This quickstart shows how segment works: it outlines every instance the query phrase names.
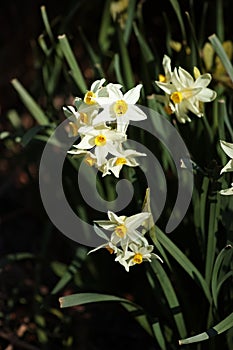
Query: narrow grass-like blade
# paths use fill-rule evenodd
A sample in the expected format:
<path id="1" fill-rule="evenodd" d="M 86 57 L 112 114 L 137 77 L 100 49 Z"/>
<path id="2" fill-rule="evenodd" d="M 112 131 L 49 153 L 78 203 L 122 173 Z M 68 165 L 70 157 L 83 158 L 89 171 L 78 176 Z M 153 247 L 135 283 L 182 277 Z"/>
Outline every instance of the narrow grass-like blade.
<path id="1" fill-rule="evenodd" d="M 228 74 L 232 81 L 233 81 L 233 67 L 220 41 L 216 34 L 212 34 L 212 35 L 208 37 L 208 38 L 212 45 L 215 51 L 219 57 Z"/>
<path id="2" fill-rule="evenodd" d="M 208 234 L 207 243 L 206 256 L 205 275 L 205 279 L 208 285 L 210 285 L 213 267 L 215 258 L 216 252 L 217 237 L 216 236 L 218 228 L 218 223 L 220 212 L 220 195 L 217 193 L 216 195 L 212 196 L 210 205 L 209 215 Z"/>
<path id="3" fill-rule="evenodd" d="M 152 332 L 151 327 L 147 320 L 146 316 L 143 309 L 138 305 L 126 299 L 111 295 L 102 294 L 98 293 L 79 293 L 71 295 L 59 298 L 60 306 L 61 308 L 77 306 L 78 305 L 82 305 L 90 303 L 103 302 L 115 302 L 119 303 L 126 308 L 127 311 L 133 315 L 135 313 L 134 317 L 145 330 L 152 336 Z"/>
<path id="4" fill-rule="evenodd" d="M 48 125 L 49 123 L 48 117 L 46 115 L 41 108 L 35 101 L 32 97 L 18 80 L 16 78 L 12 80 L 11 81 L 11 82 L 13 86 L 19 95 L 26 108 L 27 108 L 39 125 Z"/>
<path id="5" fill-rule="evenodd" d="M 212 299 L 209 288 L 201 273 L 199 271 L 193 264 L 179 248 L 156 226 L 157 237 L 160 242 L 164 247 L 180 265 L 189 275 L 202 289 L 206 297 L 210 303 Z"/>
<path id="6" fill-rule="evenodd" d="M 131 59 L 130 59 L 128 50 L 125 42 L 123 37 L 123 33 L 120 27 L 118 25 L 117 29 L 118 39 L 119 51 L 121 66 L 122 75 L 124 79 L 124 85 L 127 90 L 132 88 L 134 85 L 134 76 L 131 64 Z"/>
<path id="7" fill-rule="evenodd" d="M 213 269 L 211 284 L 211 289 L 213 297 L 213 301 L 216 308 L 217 306 L 218 286 L 219 280 L 219 272 L 222 266 L 222 264 L 227 254 L 232 254 L 233 248 L 231 245 L 228 245 L 222 249 L 218 255 L 215 261 L 215 263 Z"/>
<path id="8" fill-rule="evenodd" d="M 126 44 L 128 43 L 131 33 L 134 19 L 135 13 L 135 11 L 137 0 L 130 0 L 129 3 L 127 10 L 127 20 L 125 24 L 124 33 L 124 40 Z"/>
<path id="9" fill-rule="evenodd" d="M 199 342 L 206 340 L 212 337 L 222 333 L 233 327 L 233 313 L 232 313 L 228 316 L 222 321 L 215 326 L 211 328 L 205 332 L 199 334 L 188 338 L 179 340 L 179 345 L 183 345 L 192 343 Z"/>
<path id="10" fill-rule="evenodd" d="M 65 34 L 62 35 L 59 35 L 58 38 L 60 45 L 61 50 L 71 70 L 71 74 L 77 86 L 83 94 L 87 91 L 87 88 L 85 80 L 76 59 Z"/>
<path id="11" fill-rule="evenodd" d="M 46 10 L 46 8 L 43 4 L 43 6 L 41 6 L 41 12 L 42 18 L 45 28 L 46 31 L 51 41 L 51 43 L 54 43 L 55 42 L 53 34 L 51 28 L 48 18 Z"/>
<path id="12" fill-rule="evenodd" d="M 87 249 L 83 247 L 78 247 L 74 258 L 71 263 L 68 267 L 66 271 L 62 277 L 55 286 L 52 291 L 51 294 L 56 294 L 61 291 L 74 276 L 75 274 L 80 268 L 84 260 L 87 255 Z"/>
<path id="13" fill-rule="evenodd" d="M 100 78 L 101 78 L 105 77 L 105 73 L 101 65 L 101 61 L 99 56 L 97 55 L 88 41 L 86 37 L 83 32 L 82 28 L 80 26 L 79 30 L 80 36 L 89 56 L 93 66 L 96 70 L 98 73 Z"/>
<path id="14" fill-rule="evenodd" d="M 99 46 L 104 54 L 109 48 L 111 41 L 109 37 L 112 33 L 113 27 L 111 27 L 111 23 L 112 19 L 110 13 L 110 5 L 112 0 L 106 0 L 104 5 L 104 9 L 103 9 L 101 22 L 100 27 L 98 40 Z"/>
<path id="15" fill-rule="evenodd" d="M 183 316 L 179 302 L 174 289 L 169 278 L 166 273 L 160 262 L 156 260 L 152 260 L 151 265 L 151 267 L 157 278 L 161 286 L 172 314 L 173 314 L 174 320 L 176 324 L 178 332 L 180 337 L 185 337 L 187 334 L 186 328 Z"/>
<path id="16" fill-rule="evenodd" d="M 187 44 L 186 32 L 182 16 L 181 11 L 181 9 L 178 1 L 176 0 L 170 0 L 170 2 L 175 12 L 180 26 L 182 38 L 183 40 L 183 44 Z"/>
<path id="17" fill-rule="evenodd" d="M 139 30 L 135 22 L 133 25 L 134 32 L 137 38 L 142 54 L 146 63 L 148 63 L 154 61 L 155 59 L 151 49 L 150 48 L 147 41 L 145 39 L 142 34 Z"/>

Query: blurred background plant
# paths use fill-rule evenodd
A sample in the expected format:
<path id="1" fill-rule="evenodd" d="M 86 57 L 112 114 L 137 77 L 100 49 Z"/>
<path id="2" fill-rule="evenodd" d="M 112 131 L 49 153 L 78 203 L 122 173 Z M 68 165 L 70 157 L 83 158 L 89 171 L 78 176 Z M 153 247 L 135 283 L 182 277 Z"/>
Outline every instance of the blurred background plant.
<path id="1" fill-rule="evenodd" d="M 1 179 L 0 286 L 0 349 L 117 349 L 126 347 L 169 350 L 181 348 L 177 341 L 210 330 L 183 347 L 189 349 L 233 349 L 233 289 L 232 284 L 233 196 L 219 196 L 219 190 L 229 186 L 230 175 L 220 176 L 220 170 L 226 163 L 227 157 L 220 147 L 219 139 L 233 143 L 232 88 L 233 75 L 232 60 L 231 1 L 165 1 L 154 4 L 153 0 L 103 1 L 88 2 L 80 0 L 65 4 L 32 2 L 19 5 L 15 2 L 1 4 L 1 40 L 2 44 L 1 67 L 1 122 L 0 127 L 1 149 L 0 172 Z M 164 259 L 164 265 L 146 263 L 132 268 L 129 274 L 116 264 L 108 252 L 103 251 L 87 256 L 88 248 L 68 239 L 52 225 L 41 203 L 38 182 L 38 170 L 43 149 L 53 130 L 66 118 L 62 106 L 73 105 L 75 97 L 83 97 L 93 81 L 104 77 L 107 81 L 121 83 L 125 92 L 139 83 L 144 84 L 140 103 L 162 114 L 176 127 L 186 144 L 194 165 L 195 184 L 191 204 L 181 224 L 168 237 L 163 231 L 176 198 L 177 180 L 172 160 L 160 143 L 132 129 L 130 137 L 141 141 L 160 159 L 167 180 L 168 196 L 165 209 L 155 226 L 156 239 L 151 231 L 151 237 Z M 211 86 L 218 94 L 215 102 L 205 105 L 205 116 L 200 119 L 191 115 L 191 123 L 180 124 L 173 115 L 168 115 L 156 97 L 162 92 L 154 83 L 163 72 L 162 60 L 165 53 L 171 57 L 173 66 L 181 66 L 192 74 L 195 65 L 203 75 L 207 71 L 213 75 Z M 92 211 L 80 197 L 78 191 L 72 196 L 77 171 L 68 160 L 64 167 L 64 185 L 74 207 L 82 218 L 90 223 L 103 215 Z M 141 210 L 147 185 L 140 171 L 122 174 L 132 180 L 135 192 L 134 201 L 127 209 L 127 216 Z M 116 182 L 103 179 L 104 199 L 108 199 L 109 188 L 115 193 Z"/>

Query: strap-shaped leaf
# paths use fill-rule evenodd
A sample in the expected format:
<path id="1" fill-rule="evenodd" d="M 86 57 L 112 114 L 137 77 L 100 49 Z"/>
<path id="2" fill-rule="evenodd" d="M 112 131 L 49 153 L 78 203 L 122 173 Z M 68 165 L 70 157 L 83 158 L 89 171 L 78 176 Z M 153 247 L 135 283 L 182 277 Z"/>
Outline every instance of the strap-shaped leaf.
<path id="1" fill-rule="evenodd" d="M 215 326 L 211 328 L 205 332 L 199 334 L 188 338 L 179 340 L 179 345 L 189 344 L 192 343 L 199 342 L 205 340 L 222 333 L 233 327 L 233 313 L 232 313 L 228 316 L 222 321 Z"/>
<path id="2" fill-rule="evenodd" d="M 91 303 L 102 302 L 116 302 L 120 303 L 124 307 L 125 307 L 128 312 L 130 312 L 143 328 L 151 335 L 153 335 L 150 323 L 148 321 L 145 313 L 142 307 L 126 299 L 111 295 L 102 294 L 96 293 L 78 293 L 59 298 L 60 306 L 61 308 L 70 307 Z"/>

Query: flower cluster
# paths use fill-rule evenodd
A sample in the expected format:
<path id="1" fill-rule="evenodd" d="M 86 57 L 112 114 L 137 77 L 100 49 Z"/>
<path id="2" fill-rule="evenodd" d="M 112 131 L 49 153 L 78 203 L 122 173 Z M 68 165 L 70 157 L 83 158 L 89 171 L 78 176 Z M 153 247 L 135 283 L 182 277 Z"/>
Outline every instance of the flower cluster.
<path id="1" fill-rule="evenodd" d="M 108 216 L 109 220 L 101 221 L 95 221 L 95 223 L 99 225 L 95 227 L 95 232 L 107 242 L 90 251 L 89 253 L 93 252 L 101 248 L 106 248 L 110 253 L 114 253 L 116 256 L 115 260 L 125 267 L 125 269 L 128 273 L 130 267 L 136 264 L 140 264 L 144 261 L 151 261 L 152 258 L 157 258 L 162 262 L 161 258 L 156 254 L 152 253 L 154 246 L 149 244 L 145 237 L 146 229 L 148 226 L 148 221 L 151 214 L 148 212 L 144 212 L 133 215 L 129 217 L 125 216 L 117 216 L 113 211 L 108 211 Z M 110 239 L 98 226 L 108 231 L 111 231 Z"/>
<path id="2" fill-rule="evenodd" d="M 198 69 L 195 66 L 194 71 L 195 80 L 192 75 L 181 67 L 176 68 L 176 66 L 172 72 L 171 65 L 171 59 L 166 55 L 164 55 L 163 62 L 163 66 L 165 75 L 159 75 L 159 81 L 154 82 L 165 92 L 165 96 L 159 96 L 159 100 L 163 102 L 166 112 L 169 114 L 175 113 L 178 121 L 184 123 L 191 120 L 187 113 L 191 112 L 199 117 L 203 117 L 203 102 L 208 102 L 213 101 L 216 97 L 216 92 L 208 88 L 207 87 L 211 81 L 211 75 L 208 73 L 201 75 Z"/>
<path id="3" fill-rule="evenodd" d="M 220 174 L 222 174 L 228 172 L 232 172 L 233 170 L 233 143 L 229 143 L 225 141 L 221 140 L 220 139 L 220 144 L 224 152 L 231 158 L 227 163 L 221 170 Z M 232 183 L 230 188 L 222 190 L 219 192 L 223 195 L 233 195 L 233 183 Z"/>
<path id="4" fill-rule="evenodd" d="M 118 178 L 123 165 L 134 167 L 139 165 L 135 158 L 139 156 L 146 156 L 146 154 L 137 152 L 131 149 L 124 149 L 123 142 L 127 140 L 127 130 L 130 120 L 137 121 L 146 119 L 147 117 L 143 111 L 134 104 L 139 100 L 142 85 L 139 84 L 124 94 L 121 92 L 122 85 L 110 83 L 104 86 L 105 78 L 94 82 L 86 93 L 83 99 L 75 98 L 75 106 L 64 107 L 64 111 L 67 116 L 72 116 L 76 119 L 70 123 L 70 136 L 75 136 L 79 135 L 82 140 L 67 153 L 77 156 L 84 156 L 87 164 L 95 167 L 105 175 L 113 174 Z"/>

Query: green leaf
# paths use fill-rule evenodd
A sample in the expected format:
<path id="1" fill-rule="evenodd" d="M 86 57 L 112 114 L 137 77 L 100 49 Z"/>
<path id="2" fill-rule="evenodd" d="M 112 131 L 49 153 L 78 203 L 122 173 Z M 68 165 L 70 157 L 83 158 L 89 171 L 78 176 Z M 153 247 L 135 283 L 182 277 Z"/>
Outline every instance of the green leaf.
<path id="1" fill-rule="evenodd" d="M 212 196 L 210 206 L 209 217 L 207 245 L 206 256 L 205 277 L 206 281 L 209 286 L 211 279 L 214 262 L 214 260 L 216 253 L 216 248 L 217 240 L 216 236 L 218 228 L 218 221 L 220 213 L 220 194 L 217 193 L 216 195 Z"/>
<path id="2" fill-rule="evenodd" d="M 126 89 L 131 89 L 134 85 L 134 76 L 131 64 L 131 62 L 128 50 L 126 45 L 124 41 L 123 34 L 121 29 L 118 25 L 117 29 L 118 39 L 119 48 L 120 58 L 122 73 L 122 74 L 124 78 L 124 85 Z"/>
<path id="3" fill-rule="evenodd" d="M 75 82 L 82 93 L 86 93 L 87 89 L 86 83 L 80 68 L 73 53 L 67 38 L 65 34 L 61 35 L 59 35 L 58 38 L 60 45 L 61 50 L 63 54 L 66 59 L 69 66 L 71 70 L 71 74 Z"/>
<path id="4" fill-rule="evenodd" d="M 220 41 L 216 34 L 212 34 L 212 35 L 208 37 L 208 38 L 212 45 L 215 51 L 219 57 L 228 74 L 232 81 L 233 81 L 233 67 Z"/>
<path id="5" fill-rule="evenodd" d="M 155 61 L 154 55 L 153 54 L 147 42 L 143 36 L 140 32 L 135 22 L 133 25 L 135 35 L 136 35 L 138 42 L 139 43 L 142 54 L 146 62 L 149 63 Z"/>
<path id="6" fill-rule="evenodd" d="M 37 125 L 33 127 L 28 130 L 23 136 L 21 140 L 22 145 L 25 147 L 39 132 L 44 129 L 44 126 L 40 125 Z"/>
<path id="7" fill-rule="evenodd" d="M 15 89 L 18 93 L 22 101 L 26 107 L 30 112 L 39 125 L 48 125 L 49 123 L 48 117 L 46 115 L 41 108 L 35 101 L 32 97 L 17 79 L 16 78 L 12 80 L 11 79 L 11 83 Z"/>
<path id="8" fill-rule="evenodd" d="M 212 293 L 213 297 L 213 301 L 216 308 L 217 306 L 218 286 L 219 282 L 219 273 L 226 255 L 232 255 L 233 251 L 232 246 L 230 245 L 228 245 L 222 249 L 218 255 L 215 262 L 212 275 L 211 288 Z"/>
<path id="9" fill-rule="evenodd" d="M 189 275 L 202 289 L 205 294 L 206 297 L 210 303 L 212 299 L 208 285 L 199 271 L 193 264 L 183 253 L 162 231 L 156 226 L 157 237 L 160 242 L 164 247 L 171 255 L 181 266 Z"/>
<path id="10" fill-rule="evenodd" d="M 87 248 L 82 247 L 78 247 L 74 258 L 71 263 L 63 274 L 61 278 L 58 282 L 53 289 L 51 293 L 52 295 L 56 294 L 62 290 L 71 280 L 80 268 L 83 262 L 87 255 Z"/>
<path id="11" fill-rule="evenodd" d="M 179 340 L 179 345 L 183 345 L 198 342 L 203 341 L 208 339 L 211 337 L 215 336 L 224 332 L 233 327 L 233 313 L 232 313 L 228 316 L 222 321 L 215 326 L 211 328 L 207 331 L 194 336 L 189 338 Z"/>
<path id="12" fill-rule="evenodd" d="M 222 0 L 216 0 L 216 31 L 217 35 L 222 43 L 224 40 L 224 26 L 225 28 L 224 19 L 223 8 L 223 4 Z"/>
<path id="13" fill-rule="evenodd" d="M 41 6 L 41 11 L 42 19 L 44 23 L 45 29 L 52 43 L 54 43 L 55 42 L 53 34 L 51 28 L 48 18 L 46 10 L 46 7 L 45 6 Z"/>
<path id="14" fill-rule="evenodd" d="M 183 40 L 183 44 L 187 45 L 186 44 L 187 42 L 186 33 L 186 32 L 182 16 L 181 11 L 179 4 L 180 3 L 176 0 L 170 0 L 170 2 L 176 14 L 178 21 L 180 25 L 181 32 Z"/>
<path id="15" fill-rule="evenodd" d="M 126 310 L 132 314 L 137 314 L 137 316 L 134 316 L 135 318 L 144 329 L 152 336 L 152 332 L 151 327 L 147 320 L 146 316 L 142 308 L 138 305 L 126 299 L 111 295 L 102 294 L 98 293 L 78 293 L 76 294 L 70 295 L 63 297 L 59 298 L 60 306 L 61 308 L 70 307 L 91 303 L 102 302 L 117 302 L 119 303 L 126 308 Z"/>
<path id="16" fill-rule="evenodd" d="M 125 43 L 128 43 L 131 33 L 134 19 L 135 14 L 135 10 L 137 2 L 137 0 L 131 0 L 129 3 L 127 10 L 127 20 L 125 24 L 124 33 L 124 39 Z"/>
<path id="17" fill-rule="evenodd" d="M 111 43 L 111 41 L 109 37 L 112 33 L 114 29 L 113 28 L 111 25 L 112 17 L 111 19 L 110 10 L 110 5 L 112 0 L 106 0 L 104 6 L 100 28 L 98 40 L 99 46 L 103 52 L 106 52 L 108 50 Z"/>
<path id="18" fill-rule="evenodd" d="M 185 324 L 182 312 L 180 311 L 181 309 L 179 302 L 174 289 L 169 278 L 160 262 L 154 259 L 153 259 L 151 263 L 151 267 L 155 274 L 162 288 L 163 292 L 165 296 L 170 309 L 172 311 L 174 319 L 179 333 L 180 337 L 185 337 L 187 333 Z M 173 312 L 175 310 L 179 310 L 175 312 Z"/>
<path id="19" fill-rule="evenodd" d="M 0 261 L 0 266 L 1 268 L 6 265 L 23 260 L 31 259 L 35 259 L 36 258 L 33 254 L 25 252 L 19 252 L 21 253 L 9 254 L 7 255 L 2 257 Z"/>
<path id="20" fill-rule="evenodd" d="M 82 39 L 83 43 L 86 48 L 87 52 L 89 55 L 89 56 L 94 68 L 96 69 L 101 79 L 105 77 L 105 73 L 102 66 L 101 67 L 101 62 L 100 58 L 95 52 L 92 47 L 89 43 L 86 37 L 83 32 L 82 28 L 80 26 L 79 29 L 80 36 Z"/>

